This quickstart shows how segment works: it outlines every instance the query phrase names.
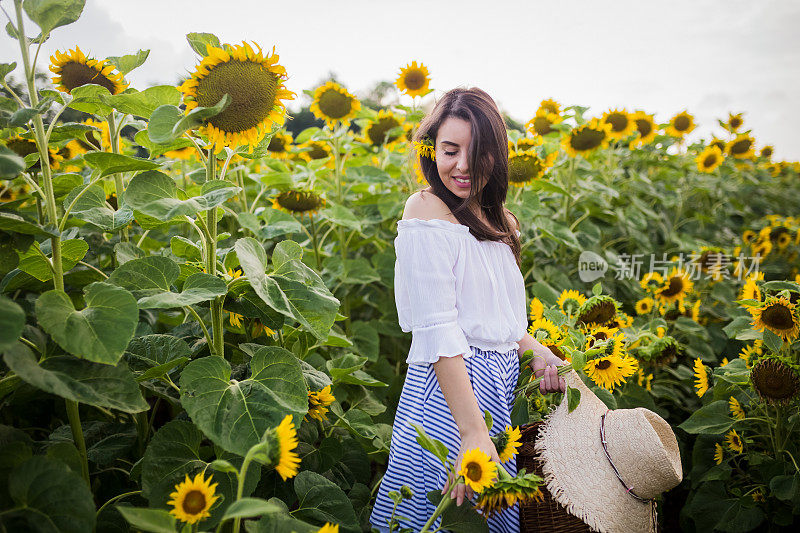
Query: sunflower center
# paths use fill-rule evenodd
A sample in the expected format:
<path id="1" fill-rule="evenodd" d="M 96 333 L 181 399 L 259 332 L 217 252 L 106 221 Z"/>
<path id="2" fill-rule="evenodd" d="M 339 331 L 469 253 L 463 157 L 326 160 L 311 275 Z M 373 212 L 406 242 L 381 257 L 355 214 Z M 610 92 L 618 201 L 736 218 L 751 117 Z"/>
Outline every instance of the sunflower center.
<path id="1" fill-rule="evenodd" d="M 717 161 L 717 155 L 715 154 L 709 154 L 703 161 L 703 165 L 705 168 L 709 168 L 713 166 Z"/>
<path id="2" fill-rule="evenodd" d="M 286 149 L 286 144 L 282 136 L 276 135 L 272 137 L 268 146 L 268 151 L 276 153 L 283 153 Z"/>
<path id="3" fill-rule="evenodd" d="M 730 152 L 735 155 L 742 154 L 746 153 L 749 149 L 751 145 L 751 142 L 748 138 L 743 140 L 737 141 L 731 146 Z"/>
<path id="4" fill-rule="evenodd" d="M 277 200 L 280 205 L 286 209 L 293 212 L 303 212 L 315 209 L 320 206 L 320 198 L 312 192 L 288 191 L 278 195 Z"/>
<path id="5" fill-rule="evenodd" d="M 613 132 L 620 132 L 626 129 L 629 123 L 628 118 L 624 115 L 620 113 L 613 113 L 606 118 L 606 121 L 612 124 Z"/>
<path id="6" fill-rule="evenodd" d="M 729 124 L 733 129 L 736 129 L 741 126 L 743 121 L 737 117 L 735 117 L 730 119 Z"/>
<path id="7" fill-rule="evenodd" d="M 322 113 L 327 116 L 334 119 L 339 119 L 347 115 L 352 110 L 352 98 L 333 89 L 327 89 L 319 98 L 318 104 Z"/>
<path id="8" fill-rule="evenodd" d="M 763 323 L 771 328 L 781 330 L 791 330 L 794 326 L 794 320 L 792 312 L 786 306 L 779 304 L 772 304 L 765 308 L 761 315 Z"/>
<path id="9" fill-rule="evenodd" d="M 182 506 L 183 510 L 186 514 L 193 515 L 201 513 L 204 509 L 206 505 L 206 499 L 204 494 L 198 490 L 191 490 L 184 498 Z"/>
<path id="10" fill-rule="evenodd" d="M 522 183 L 535 178 L 539 177 L 544 169 L 542 162 L 538 156 L 523 155 L 510 158 L 509 163 L 509 181 L 516 183 Z"/>
<path id="11" fill-rule="evenodd" d="M 653 128 L 652 124 L 648 120 L 642 119 L 636 119 L 636 126 L 638 131 L 642 137 L 645 137 L 651 133 Z"/>
<path id="12" fill-rule="evenodd" d="M 549 132 L 554 131 L 551 127 L 551 121 L 546 117 L 536 117 L 533 122 L 533 125 L 535 132 L 541 135 L 545 135 Z"/>
<path id="13" fill-rule="evenodd" d="M 768 147 L 766 147 L 762 149 L 761 155 L 764 157 L 770 157 L 772 154 L 772 149 Z"/>
<path id="14" fill-rule="evenodd" d="M 570 140 L 570 143 L 573 149 L 577 151 L 585 151 L 590 150 L 599 146 L 605 138 L 606 134 L 603 130 L 597 130 L 587 127 L 581 129 L 572 136 Z"/>
<path id="15" fill-rule="evenodd" d="M 97 70 L 87 65 L 77 62 L 68 62 L 61 67 L 61 82 L 70 92 L 75 88 L 88 84 L 96 84 L 104 87 L 114 94 L 115 90 L 115 86 L 113 82 Z"/>
<path id="16" fill-rule="evenodd" d="M 605 360 L 602 360 L 596 364 L 596 369 L 601 370 L 606 370 L 611 367 L 611 361 L 607 359 L 603 359 Z"/>
<path id="17" fill-rule="evenodd" d="M 687 131 L 691 124 L 690 118 L 684 115 L 680 115 L 675 119 L 674 124 L 674 128 L 679 131 Z"/>
<path id="18" fill-rule="evenodd" d="M 474 482 L 478 482 L 482 477 L 482 468 L 479 464 L 472 462 L 467 465 L 466 472 L 467 476 L 470 480 Z"/>
<path id="19" fill-rule="evenodd" d="M 419 70 L 411 70 L 407 72 L 403 80 L 406 86 L 410 90 L 418 90 L 422 88 L 425 84 L 426 78 L 423 72 Z"/>
<path id="20" fill-rule="evenodd" d="M 680 293 L 683 289 L 683 283 L 680 277 L 672 277 L 669 281 L 669 285 L 660 293 L 664 296 L 674 296 Z"/>
<path id="21" fill-rule="evenodd" d="M 268 118 L 276 101 L 276 97 L 280 84 L 279 77 L 257 62 L 232 60 L 212 66 L 207 75 L 199 79 L 196 91 L 196 99 L 199 106 L 208 107 L 215 105 L 226 93 L 230 96 L 231 102 L 225 110 L 210 119 L 209 123 L 223 132 L 238 133 L 254 128 Z"/>
<path id="22" fill-rule="evenodd" d="M 374 145 L 378 145 L 396 140 L 401 135 L 389 135 L 388 132 L 392 129 L 399 126 L 400 124 L 396 119 L 389 117 L 384 117 L 373 123 L 367 128 L 367 136 Z"/>
<path id="23" fill-rule="evenodd" d="M 308 157 L 312 159 L 321 159 L 325 158 L 329 156 L 328 152 L 325 149 L 322 143 L 318 142 L 314 142 L 311 146 L 311 150 L 307 152 Z"/>

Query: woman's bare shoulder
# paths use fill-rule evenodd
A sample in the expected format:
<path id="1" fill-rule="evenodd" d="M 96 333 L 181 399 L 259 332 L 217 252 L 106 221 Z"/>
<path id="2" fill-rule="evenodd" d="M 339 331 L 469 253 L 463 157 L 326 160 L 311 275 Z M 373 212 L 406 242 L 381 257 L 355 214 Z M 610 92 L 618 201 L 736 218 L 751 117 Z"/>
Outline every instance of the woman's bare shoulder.
<path id="1" fill-rule="evenodd" d="M 442 219 L 453 222 L 457 222 L 449 209 L 441 199 L 428 189 L 415 192 L 406 201 L 402 219 L 407 219 L 416 218 L 425 220 L 434 219 Z"/>

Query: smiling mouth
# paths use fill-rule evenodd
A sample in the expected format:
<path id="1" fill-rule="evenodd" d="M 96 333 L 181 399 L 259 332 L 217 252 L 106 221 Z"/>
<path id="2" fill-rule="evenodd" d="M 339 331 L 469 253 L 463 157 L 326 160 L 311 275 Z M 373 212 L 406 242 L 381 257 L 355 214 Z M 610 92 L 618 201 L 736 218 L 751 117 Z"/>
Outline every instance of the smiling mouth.
<path id="1" fill-rule="evenodd" d="M 470 183 L 470 179 L 471 178 L 467 177 L 457 176 L 459 177 L 453 176 L 453 179 L 458 182 L 463 184 Z"/>

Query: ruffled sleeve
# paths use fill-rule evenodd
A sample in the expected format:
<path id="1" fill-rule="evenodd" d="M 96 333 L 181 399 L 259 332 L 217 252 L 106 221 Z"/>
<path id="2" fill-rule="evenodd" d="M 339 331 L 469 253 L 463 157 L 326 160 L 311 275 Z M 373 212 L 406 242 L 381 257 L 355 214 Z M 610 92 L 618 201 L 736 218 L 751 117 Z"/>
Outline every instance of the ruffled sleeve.
<path id="1" fill-rule="evenodd" d="M 407 364 L 426 364 L 435 362 L 441 357 L 451 357 L 463 354 L 465 358 L 472 355 L 466 336 L 457 321 L 455 263 L 464 237 L 458 233 L 468 228 L 439 220 L 429 220 L 410 219 L 398 221 L 398 235 L 395 240 L 396 261 L 395 268 L 395 294 L 399 323 L 403 332 L 412 332 L 412 341 L 407 360 Z"/>

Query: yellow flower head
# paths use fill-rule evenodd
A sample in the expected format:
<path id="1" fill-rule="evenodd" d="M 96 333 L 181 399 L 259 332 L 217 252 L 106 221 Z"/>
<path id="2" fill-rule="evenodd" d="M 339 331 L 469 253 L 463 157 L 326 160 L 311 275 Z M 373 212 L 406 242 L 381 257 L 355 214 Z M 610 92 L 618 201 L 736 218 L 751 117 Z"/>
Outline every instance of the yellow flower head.
<path id="1" fill-rule="evenodd" d="M 518 449 L 521 445 L 521 433 L 518 427 L 512 427 L 508 424 L 504 431 L 500 433 L 492 439 L 495 442 L 501 462 L 506 462 L 513 458 L 518 453 Z"/>
<path id="2" fill-rule="evenodd" d="M 107 64 L 107 60 L 88 59 L 77 45 L 74 50 L 68 50 L 67 52 L 57 51 L 51 57 L 50 71 L 57 75 L 52 80 L 60 91 L 70 94 L 73 89 L 88 84 L 95 84 L 105 87 L 112 94 L 118 94 L 128 87 L 121 73 L 115 72 L 116 68 L 113 64 Z"/>
<path id="3" fill-rule="evenodd" d="M 734 429 L 732 429 L 725 435 L 725 440 L 728 448 L 732 451 L 739 453 L 743 453 L 743 443 L 740 437 Z"/>
<path id="4" fill-rule="evenodd" d="M 673 117 L 665 130 L 666 134 L 674 137 L 681 138 L 695 129 L 696 125 L 694 122 L 694 117 L 685 110 L 684 110 Z"/>
<path id="5" fill-rule="evenodd" d="M 430 81 L 430 74 L 427 68 L 421 62 L 418 66 L 417 61 L 413 61 L 405 67 L 401 67 L 400 73 L 395 83 L 399 90 L 412 97 L 423 96 L 428 92 Z"/>
<path id="6" fill-rule="evenodd" d="M 530 316 L 531 320 L 535 320 L 543 317 L 544 306 L 542 302 L 535 296 L 530 303 Z"/>
<path id="7" fill-rule="evenodd" d="M 619 140 L 625 139 L 630 135 L 637 131 L 637 125 L 632 116 L 624 109 L 621 110 L 616 109 L 606 111 L 603 115 L 601 119 L 603 123 L 611 124 L 612 127 L 608 134 L 612 139 Z"/>
<path id="8" fill-rule="evenodd" d="M 645 113 L 641 111 L 637 111 L 631 115 L 631 119 L 636 126 L 638 136 L 629 142 L 629 149 L 633 150 L 638 147 L 651 143 L 654 140 L 658 130 L 654 120 L 654 115 Z"/>
<path id="9" fill-rule="evenodd" d="M 663 303 L 668 304 L 682 301 L 693 289 L 693 282 L 687 272 L 681 268 L 673 267 L 671 271 L 665 280 L 663 286 L 656 291 L 656 299 Z"/>
<path id="10" fill-rule="evenodd" d="M 588 299 L 577 290 L 563 290 L 557 301 L 557 304 L 561 309 L 564 314 L 575 316 L 578 310 Z"/>
<path id="11" fill-rule="evenodd" d="M 746 133 L 741 135 L 737 135 L 737 137 L 729 142 L 726 147 L 726 151 L 735 158 L 740 159 L 745 159 L 755 157 L 755 139 Z"/>
<path id="12" fill-rule="evenodd" d="M 331 524 L 326 522 L 326 524 L 320 528 L 317 532 L 318 533 L 339 533 L 339 525 L 337 524 Z"/>
<path id="13" fill-rule="evenodd" d="M 752 324 L 757 330 L 761 331 L 768 329 L 777 335 L 782 337 L 784 341 L 790 342 L 798 337 L 800 333 L 800 319 L 797 312 L 797 306 L 788 299 L 782 296 L 778 297 L 769 296 L 759 306 L 749 307 L 748 310 L 753 318 Z"/>
<path id="14" fill-rule="evenodd" d="M 485 488 L 493 485 L 497 469 L 497 465 L 491 460 L 487 454 L 478 448 L 474 448 L 466 451 L 463 456 L 461 466 L 457 474 L 463 476 L 466 485 L 476 492 L 480 492 Z"/>
<path id="15" fill-rule="evenodd" d="M 289 478 L 295 476 L 299 470 L 300 460 L 299 456 L 293 451 L 298 445 L 298 441 L 296 432 L 291 415 L 287 415 L 275 430 L 278 446 L 278 454 L 275 469 L 284 481 Z"/>
<path id="16" fill-rule="evenodd" d="M 746 415 L 740 403 L 735 397 L 731 396 L 729 400 L 729 407 L 733 418 L 740 420 L 744 419 Z"/>
<path id="17" fill-rule="evenodd" d="M 696 382 L 695 384 L 696 392 L 699 397 L 702 397 L 709 388 L 709 381 L 706 368 L 700 359 L 698 357 L 694 363 L 694 374 Z"/>
<path id="18" fill-rule="evenodd" d="M 212 480 L 211 475 L 206 481 L 203 472 L 199 472 L 192 481 L 187 474 L 184 481 L 175 486 L 175 491 L 170 494 L 171 499 L 166 503 L 173 507 L 169 512 L 181 521 L 193 524 L 210 516 L 210 509 L 219 496 L 215 495 L 215 488 L 219 483 L 209 484 Z"/>
<path id="19" fill-rule="evenodd" d="M 571 157 L 575 157 L 579 155 L 586 157 L 595 150 L 607 148 L 610 138 L 611 124 L 601 122 L 599 118 L 594 118 L 587 123 L 577 127 L 564 137 L 562 141 L 562 146 L 566 153 Z"/>
<path id="20" fill-rule="evenodd" d="M 210 107 L 216 105 L 227 92 L 231 101 L 227 108 L 211 118 L 199 130 L 209 139 L 208 147 L 214 146 L 217 153 L 227 146 L 235 148 L 241 145 L 247 145 L 251 154 L 253 149 L 275 125 L 282 126 L 285 120 L 285 105 L 282 100 L 293 100 L 296 94 L 285 89 L 286 72 L 284 67 L 278 64 L 279 57 L 273 48 L 272 53 L 263 54 L 261 48 L 256 44 L 257 52 L 245 41 L 240 45 L 224 45 L 220 48 L 208 44 L 206 55 L 189 78 L 177 88 L 183 93 L 187 112 L 197 107 Z"/>
<path id="21" fill-rule="evenodd" d="M 724 157 L 721 150 L 716 146 L 709 146 L 700 153 L 695 160 L 699 171 L 706 173 L 710 173 L 717 169 L 724 161 Z"/>
<path id="22" fill-rule="evenodd" d="M 331 393 L 331 385 L 328 385 L 319 391 L 312 392 L 308 392 L 309 411 L 307 416 L 311 416 L 311 417 L 321 421 L 326 419 L 326 414 L 330 405 L 335 401 L 335 397 Z"/>
<path id="23" fill-rule="evenodd" d="M 526 123 L 526 131 L 535 134 L 542 135 L 546 135 L 556 130 L 551 127 L 552 125 L 557 124 L 563 121 L 563 117 L 558 114 L 551 111 L 546 108 L 540 108 L 536 113 L 534 117 Z"/>
<path id="24" fill-rule="evenodd" d="M 638 315 L 646 314 L 650 313 L 653 308 L 654 304 L 654 300 L 650 297 L 646 297 L 637 301 L 635 305 L 635 309 Z"/>
<path id="25" fill-rule="evenodd" d="M 346 126 L 361 108 L 361 102 L 343 87 L 334 81 L 329 81 L 316 89 L 310 109 L 315 116 L 325 121 L 329 128 L 333 129 L 338 122 Z"/>
<path id="26" fill-rule="evenodd" d="M 715 448 L 714 459 L 717 465 L 721 464 L 724 459 L 724 450 L 722 446 L 718 443 L 715 443 Z"/>
<path id="27" fill-rule="evenodd" d="M 611 391 L 618 385 L 624 383 L 626 378 L 635 374 L 638 369 L 638 362 L 632 357 L 622 357 L 615 355 L 610 355 L 597 358 L 586 363 L 584 370 L 589 378 L 599 386 Z"/>
<path id="28" fill-rule="evenodd" d="M 558 342 L 561 337 L 561 333 L 556 325 L 546 318 L 542 317 L 532 322 L 528 329 L 528 333 L 535 339 L 539 331 L 543 331 L 546 335 L 539 341 L 542 342 L 547 341 Z"/>

